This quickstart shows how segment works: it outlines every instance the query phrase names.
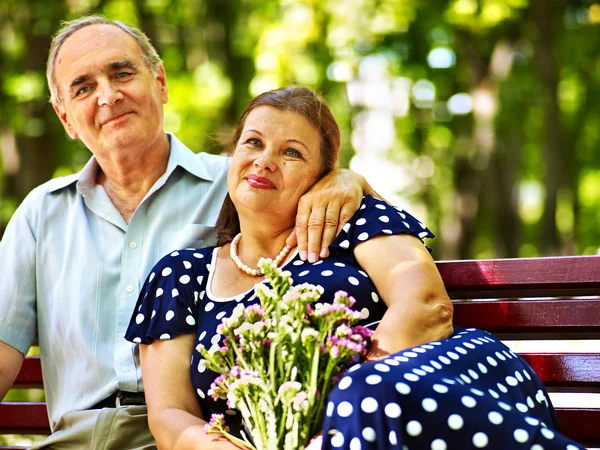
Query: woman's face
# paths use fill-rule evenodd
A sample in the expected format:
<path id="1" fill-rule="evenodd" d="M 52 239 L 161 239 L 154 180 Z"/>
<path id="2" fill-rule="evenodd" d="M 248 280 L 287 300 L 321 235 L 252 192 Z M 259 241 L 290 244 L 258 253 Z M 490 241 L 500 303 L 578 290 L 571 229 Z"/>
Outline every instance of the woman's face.
<path id="1" fill-rule="evenodd" d="M 281 110 L 268 106 L 259 106 L 251 111 L 246 118 L 241 135 L 237 143 L 228 175 L 229 194 L 239 213 L 248 212 L 270 212 L 283 220 L 294 222 L 299 198 L 318 180 L 321 167 L 321 158 L 320 149 L 321 137 L 317 129 L 303 116 L 294 112 Z"/>

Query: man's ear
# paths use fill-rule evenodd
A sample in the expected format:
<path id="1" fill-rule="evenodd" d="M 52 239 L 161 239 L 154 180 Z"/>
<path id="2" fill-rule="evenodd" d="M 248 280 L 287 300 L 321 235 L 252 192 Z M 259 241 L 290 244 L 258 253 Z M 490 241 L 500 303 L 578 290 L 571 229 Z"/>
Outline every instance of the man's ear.
<path id="1" fill-rule="evenodd" d="M 53 103 L 53 107 L 65 130 L 71 139 L 75 139 L 78 137 L 77 134 L 69 122 L 66 112 L 59 106 Z"/>
<path id="2" fill-rule="evenodd" d="M 163 104 L 167 104 L 169 99 L 168 94 L 168 87 L 166 74 L 163 65 L 159 63 L 155 77 L 160 84 L 161 95 L 161 99 Z"/>

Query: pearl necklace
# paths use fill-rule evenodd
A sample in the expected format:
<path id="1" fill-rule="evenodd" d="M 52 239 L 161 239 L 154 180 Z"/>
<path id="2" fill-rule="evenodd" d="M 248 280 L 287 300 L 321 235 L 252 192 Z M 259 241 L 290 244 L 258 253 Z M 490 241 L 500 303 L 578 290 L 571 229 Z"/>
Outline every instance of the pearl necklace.
<path id="1" fill-rule="evenodd" d="M 237 254 L 237 246 L 241 238 L 241 233 L 238 233 L 231 242 L 230 247 L 230 256 L 233 261 L 238 268 L 249 275 L 254 276 L 263 276 L 264 274 L 263 270 L 259 268 L 252 269 L 241 261 Z M 286 244 L 274 260 L 276 267 L 281 263 L 291 250 L 290 246 Z"/>

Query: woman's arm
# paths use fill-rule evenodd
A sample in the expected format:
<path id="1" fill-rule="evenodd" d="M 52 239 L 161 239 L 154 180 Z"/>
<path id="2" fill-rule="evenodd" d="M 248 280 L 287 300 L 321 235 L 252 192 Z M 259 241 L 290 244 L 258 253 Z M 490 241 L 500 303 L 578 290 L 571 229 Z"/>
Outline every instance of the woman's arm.
<path id="1" fill-rule="evenodd" d="M 148 418 L 150 430 L 157 441 L 157 445 L 160 450 L 218 450 L 236 450 L 240 448 L 224 438 L 214 434 L 207 435 L 203 430 L 206 422 L 203 418 L 196 394 L 193 388 L 190 375 L 190 360 L 195 342 L 195 335 L 186 333 L 171 340 L 162 341 L 156 340 L 150 345 L 140 345 L 140 353 L 144 387 L 148 409 Z"/>
<path id="2" fill-rule="evenodd" d="M 378 236 L 356 246 L 354 253 L 357 260 L 373 281 L 388 308 L 372 337 L 372 346 L 368 359 L 373 359 L 424 343 L 449 337 L 453 331 L 452 321 L 453 307 L 436 266 L 428 251 L 418 239 L 411 235 L 400 234 L 391 236 Z"/>

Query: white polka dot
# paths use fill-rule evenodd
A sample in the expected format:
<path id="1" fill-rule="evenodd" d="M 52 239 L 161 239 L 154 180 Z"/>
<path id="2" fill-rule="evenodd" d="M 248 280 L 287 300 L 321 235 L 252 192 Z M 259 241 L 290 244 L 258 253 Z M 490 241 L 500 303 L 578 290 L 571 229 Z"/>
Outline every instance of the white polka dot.
<path id="1" fill-rule="evenodd" d="M 203 339 L 206 335 L 206 333 L 208 332 L 204 331 L 200 334 L 199 339 L 199 341 L 203 340 Z"/>
<path id="2" fill-rule="evenodd" d="M 399 366 L 400 364 L 399 362 L 393 359 L 387 359 L 383 361 L 385 363 L 392 366 Z"/>
<path id="3" fill-rule="evenodd" d="M 342 433 L 338 432 L 336 432 L 332 437 L 330 442 L 333 447 L 342 447 L 344 443 L 344 438 Z"/>
<path id="4" fill-rule="evenodd" d="M 179 282 L 184 285 L 189 283 L 190 281 L 190 277 L 188 275 L 184 275 L 179 278 Z"/>
<path id="5" fill-rule="evenodd" d="M 498 404 L 501 408 L 507 411 L 513 410 L 512 409 L 512 407 L 504 402 L 500 401 L 499 400 Z"/>
<path id="6" fill-rule="evenodd" d="M 555 436 L 554 432 L 553 432 L 547 428 L 541 428 L 541 433 L 546 439 L 550 440 L 554 438 Z"/>
<path id="7" fill-rule="evenodd" d="M 378 218 L 381 222 L 385 223 L 388 223 L 389 221 L 389 217 L 384 215 L 385 216 L 381 216 Z"/>
<path id="8" fill-rule="evenodd" d="M 410 386 L 402 382 L 398 382 L 397 384 L 396 382 L 395 389 L 401 394 L 406 395 L 410 393 L 412 391 L 411 390 Z"/>
<path id="9" fill-rule="evenodd" d="M 447 450 L 447 446 L 446 442 L 442 439 L 438 438 L 438 439 L 433 440 L 431 444 L 431 450 Z"/>
<path id="10" fill-rule="evenodd" d="M 333 273 L 333 271 L 329 270 L 325 270 L 321 272 L 321 273 L 322 276 L 326 276 L 327 277 L 332 275 Z"/>
<path id="11" fill-rule="evenodd" d="M 472 440 L 473 444 L 476 448 L 485 448 L 489 442 L 488 436 L 484 433 L 482 432 L 478 432 L 473 435 L 473 436 Z"/>
<path id="12" fill-rule="evenodd" d="M 157 311 L 153 310 L 151 315 L 151 319 L 154 318 L 155 314 L 156 316 L 156 312 Z"/>
<path id="13" fill-rule="evenodd" d="M 133 340 L 134 343 L 141 343 L 141 338 L 139 337 L 135 337 Z"/>
<path id="14" fill-rule="evenodd" d="M 530 450 L 544 450 L 544 447 L 538 444 L 534 444 L 531 448 Z M 568 450 L 568 446 L 567 449 Z"/>
<path id="15" fill-rule="evenodd" d="M 347 401 L 343 401 L 338 405 L 337 410 L 338 415 L 342 417 L 348 417 L 352 414 L 353 410 L 352 404 L 351 403 Z"/>
<path id="16" fill-rule="evenodd" d="M 488 362 L 491 366 L 496 367 L 498 363 L 497 363 L 495 359 L 490 356 L 489 356 L 486 358 Z"/>
<path id="17" fill-rule="evenodd" d="M 343 377 L 338 384 L 338 388 L 341 390 L 346 390 L 347 388 L 351 386 L 352 382 L 353 381 L 351 377 Z"/>
<path id="18" fill-rule="evenodd" d="M 303 265 L 305 262 L 302 260 L 297 260 L 292 263 L 295 266 Z"/>
<path id="19" fill-rule="evenodd" d="M 386 206 L 380 203 L 376 203 L 378 204 L 375 204 L 375 207 L 379 209 L 384 210 L 387 208 Z"/>
<path id="20" fill-rule="evenodd" d="M 171 274 L 172 273 L 172 269 L 169 267 L 167 267 L 163 269 L 161 273 L 162 275 L 163 276 L 167 276 Z"/>
<path id="21" fill-rule="evenodd" d="M 359 280 L 356 278 L 352 276 L 348 278 L 348 280 L 351 284 L 355 286 L 359 285 Z"/>
<path id="22" fill-rule="evenodd" d="M 215 334 L 211 339 L 211 344 L 217 344 L 220 340 L 222 336 L 219 334 Z"/>
<path id="23" fill-rule="evenodd" d="M 199 373 L 201 373 L 205 372 L 207 367 L 206 366 L 206 361 L 205 359 L 201 359 L 198 364 L 198 365 L 197 369 Z"/>
<path id="24" fill-rule="evenodd" d="M 360 226 L 365 224 L 367 222 L 365 218 L 361 218 L 356 221 L 356 225 Z"/>
<path id="25" fill-rule="evenodd" d="M 466 395 L 461 398 L 461 403 L 462 401 L 463 405 L 469 408 L 471 408 L 475 407 L 477 403 L 475 399 L 473 397 Z"/>
<path id="26" fill-rule="evenodd" d="M 443 394 L 448 392 L 448 388 L 446 386 L 439 384 L 434 384 L 433 387 L 433 389 L 437 392 L 441 394 Z"/>
<path id="27" fill-rule="evenodd" d="M 370 427 L 367 427 L 362 430 L 362 437 L 368 442 L 375 442 L 376 438 L 376 434 L 374 429 Z"/>
<path id="28" fill-rule="evenodd" d="M 366 413 L 372 413 L 376 411 L 378 407 L 378 403 L 375 399 L 371 397 L 366 397 L 368 398 L 363 399 L 361 403 L 361 409 Z"/>
<path id="29" fill-rule="evenodd" d="M 201 389 L 197 389 L 197 393 L 199 397 L 203 399 L 205 398 L 205 394 Z"/>
<path id="30" fill-rule="evenodd" d="M 520 372 L 516 371 L 515 372 L 515 376 L 518 380 L 520 382 L 524 382 L 524 379 Z"/>
<path id="31" fill-rule="evenodd" d="M 173 288 L 171 293 L 173 298 L 177 297 L 178 295 L 179 297 L 179 292 L 177 288 Z"/>
<path id="32" fill-rule="evenodd" d="M 168 340 L 170 339 L 170 335 L 167 333 L 162 334 L 159 338 L 161 340 Z"/>
<path id="33" fill-rule="evenodd" d="M 397 436 L 395 431 L 390 431 L 388 438 L 391 445 L 397 445 Z"/>
<path id="34" fill-rule="evenodd" d="M 361 315 L 363 319 L 365 319 L 369 317 L 370 313 L 369 309 L 365 307 L 361 311 Z"/>
<path id="35" fill-rule="evenodd" d="M 414 351 L 418 353 L 426 353 L 426 350 L 420 347 L 416 347 L 412 349 Z"/>
<path id="36" fill-rule="evenodd" d="M 199 259 L 205 257 L 202 254 L 198 253 L 193 253 L 193 255 L 194 257 Z"/>
<path id="37" fill-rule="evenodd" d="M 508 390 L 503 384 L 499 383 L 497 383 L 497 386 L 500 391 L 507 394 Z"/>
<path id="38" fill-rule="evenodd" d="M 435 369 L 431 368 L 432 367 L 425 365 L 423 365 L 422 364 L 421 369 L 429 373 L 434 373 L 435 371 Z"/>
<path id="39" fill-rule="evenodd" d="M 568 444 L 566 448 L 566 450 L 579 450 L 579 448 L 574 445 L 570 444 Z"/>
<path id="40" fill-rule="evenodd" d="M 192 265 L 189 261 L 183 261 L 183 266 L 184 264 L 185 269 L 189 269 L 193 266 Z"/>
<path id="41" fill-rule="evenodd" d="M 516 429 L 513 433 L 514 438 L 517 442 L 521 443 L 525 443 L 528 439 L 529 435 L 527 431 L 523 429 Z"/>
<path id="42" fill-rule="evenodd" d="M 203 276 L 198 276 L 197 279 L 198 284 L 201 285 L 202 285 L 203 280 Z"/>
<path id="43" fill-rule="evenodd" d="M 529 396 L 527 396 L 527 404 L 529 408 L 534 408 L 535 406 L 533 399 Z"/>
<path id="44" fill-rule="evenodd" d="M 206 312 L 208 312 L 212 310 L 214 308 L 215 304 L 212 302 L 210 302 L 206 304 L 205 308 L 204 308 Z"/>
<path id="45" fill-rule="evenodd" d="M 306 270 L 301 272 L 300 271 L 299 276 L 304 276 L 308 274 L 309 272 L 309 270 Z"/>
<path id="46" fill-rule="evenodd" d="M 156 292 L 155 296 L 157 297 L 161 296 L 164 292 L 162 288 L 158 288 L 156 291 Z"/>
<path id="47" fill-rule="evenodd" d="M 410 227 L 410 226 L 407 222 L 403 221 L 403 223 L 405 226 L 405 227 L 409 229 Z"/>
<path id="48" fill-rule="evenodd" d="M 443 366 L 436 361 L 432 361 L 434 360 L 430 361 L 430 364 L 436 368 L 436 369 L 441 370 Z"/>
<path id="49" fill-rule="evenodd" d="M 414 373 L 420 376 L 424 376 L 428 373 L 423 370 L 416 368 L 414 370 L 413 368 L 413 373 Z"/>
<path id="50" fill-rule="evenodd" d="M 372 292 L 371 295 L 372 299 L 375 303 L 379 302 L 379 297 L 377 293 L 376 292 Z"/>
<path id="51" fill-rule="evenodd" d="M 139 324 L 143 322 L 145 317 L 144 316 L 144 315 L 140 313 L 140 314 L 137 315 L 135 320 L 137 324 Z"/>
<path id="52" fill-rule="evenodd" d="M 165 318 L 168 321 L 172 320 L 175 315 L 174 311 L 170 310 L 166 313 Z"/>
<path id="53" fill-rule="evenodd" d="M 464 374 L 460 374 L 461 379 L 467 383 L 468 384 L 472 383 L 471 382 L 471 379 L 467 376 Z"/>
<path id="54" fill-rule="evenodd" d="M 406 373 L 405 375 L 404 373 L 404 378 L 409 381 L 415 382 L 419 380 L 419 376 L 416 375 L 411 373 Z"/>
<path id="55" fill-rule="evenodd" d="M 363 232 L 358 235 L 357 238 L 360 241 L 364 241 L 368 239 L 369 238 L 369 234 L 367 232 Z"/>
<path id="56" fill-rule="evenodd" d="M 528 411 L 530 409 L 524 404 L 519 402 L 515 404 L 515 406 L 519 411 L 524 413 Z"/>
<path id="57" fill-rule="evenodd" d="M 502 354 L 499 352 L 495 352 L 495 354 L 499 360 L 504 361 L 506 360 L 506 357 Z"/>
<path id="58" fill-rule="evenodd" d="M 216 319 L 219 320 L 220 320 L 228 313 L 225 311 L 223 311 L 221 312 L 216 315 Z"/>
<path id="59" fill-rule="evenodd" d="M 387 365 L 380 363 L 378 363 L 374 365 L 374 369 L 380 372 L 388 372 L 390 371 L 390 367 Z"/>
<path id="60" fill-rule="evenodd" d="M 335 407 L 334 403 L 330 401 L 327 406 L 326 412 L 326 416 L 329 417 L 331 417 L 333 413 Z"/>
<path id="61" fill-rule="evenodd" d="M 438 359 L 443 363 L 447 365 L 451 364 L 451 360 L 443 355 L 438 357 Z"/>
<path id="62" fill-rule="evenodd" d="M 485 374 L 489 371 L 488 370 L 482 363 L 478 363 L 478 367 L 479 371 L 483 374 Z"/>
<path id="63" fill-rule="evenodd" d="M 533 426 L 536 426 L 540 424 L 540 421 L 537 419 L 527 416 L 525 419 L 527 423 Z"/>
<path id="64" fill-rule="evenodd" d="M 433 412 L 437 410 L 438 405 L 436 401 L 434 399 L 430 398 L 427 398 L 423 399 L 422 404 L 423 409 L 427 412 Z"/>
<path id="65" fill-rule="evenodd" d="M 413 352 L 404 352 L 403 355 L 406 356 L 410 357 L 411 358 L 415 358 L 419 355 L 417 353 Z"/>
<path id="66" fill-rule="evenodd" d="M 345 264 L 340 262 L 335 262 L 334 265 L 338 267 L 345 267 Z"/>
<path id="67" fill-rule="evenodd" d="M 515 378 L 511 376 L 507 376 L 505 379 L 506 383 L 511 386 L 515 386 L 518 384 L 518 380 Z"/>
<path id="68" fill-rule="evenodd" d="M 503 417 L 500 413 L 495 411 L 491 411 L 488 415 L 488 418 L 491 423 L 497 425 L 501 424 L 503 421 Z"/>
<path id="69" fill-rule="evenodd" d="M 532 379 L 528 372 L 524 369 L 523 368 L 523 373 L 528 380 L 531 380 Z"/>
<path id="70" fill-rule="evenodd" d="M 446 354 L 452 359 L 457 360 L 460 358 L 459 355 L 454 352 L 450 351 L 449 350 Z"/>
<path id="71" fill-rule="evenodd" d="M 385 406 L 384 411 L 386 416 L 393 419 L 398 418 L 401 414 L 401 409 L 399 405 L 395 403 L 390 403 Z"/>
<path id="72" fill-rule="evenodd" d="M 346 223 L 343 227 L 343 231 L 345 231 L 347 233 L 350 229 L 351 225 L 350 223 Z"/>
<path id="73" fill-rule="evenodd" d="M 465 342 L 463 345 L 466 347 L 470 349 L 474 349 L 475 347 L 474 345 L 468 342 Z"/>
<path id="74" fill-rule="evenodd" d="M 340 245 L 341 248 L 348 249 L 350 245 L 350 242 L 347 240 L 345 240 L 341 242 Z M 332 446 L 333 444 L 333 437 L 332 439 Z"/>
<path id="75" fill-rule="evenodd" d="M 383 229 L 382 232 L 387 235 L 390 235 L 394 233 L 390 230 L 388 229 Z"/>
<path id="76" fill-rule="evenodd" d="M 455 350 L 459 353 L 463 354 L 464 355 L 468 353 L 464 348 L 460 347 L 456 346 L 458 347 L 455 347 Z"/>
<path id="77" fill-rule="evenodd" d="M 464 420 L 463 419 L 460 415 L 456 414 L 453 414 L 448 417 L 447 423 L 448 421 L 448 426 L 453 430 L 458 430 L 462 428 L 464 424 Z"/>
<path id="78" fill-rule="evenodd" d="M 408 358 L 404 356 L 394 356 L 394 359 L 401 362 L 405 362 L 409 361 L 409 358 Z"/>
<path id="79" fill-rule="evenodd" d="M 415 437 L 420 435 L 422 431 L 422 426 L 418 421 L 414 420 L 413 420 L 409 422 L 408 423 L 406 427 L 407 434 L 411 436 Z"/>
<path id="80" fill-rule="evenodd" d="M 187 321 L 188 325 L 192 326 L 196 324 L 195 318 L 193 316 L 189 315 L 186 318 L 186 323 Z"/>
<path id="81" fill-rule="evenodd" d="M 381 376 L 376 374 L 373 374 L 366 377 L 365 382 L 370 385 L 374 385 L 378 384 L 382 381 L 382 377 Z"/>

